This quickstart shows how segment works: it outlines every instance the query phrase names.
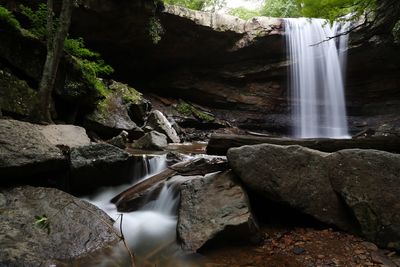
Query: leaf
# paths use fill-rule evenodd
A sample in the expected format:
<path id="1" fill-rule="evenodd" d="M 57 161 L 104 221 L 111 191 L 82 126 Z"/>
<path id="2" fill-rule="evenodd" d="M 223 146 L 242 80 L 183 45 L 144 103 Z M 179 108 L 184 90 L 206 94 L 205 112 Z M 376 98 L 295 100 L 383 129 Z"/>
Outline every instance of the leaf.
<path id="1" fill-rule="evenodd" d="M 46 230 L 47 230 L 47 234 L 50 234 L 50 223 L 47 216 L 45 215 L 39 216 L 37 215 L 33 218 L 35 218 L 34 226 L 35 226 L 41 229 Z"/>

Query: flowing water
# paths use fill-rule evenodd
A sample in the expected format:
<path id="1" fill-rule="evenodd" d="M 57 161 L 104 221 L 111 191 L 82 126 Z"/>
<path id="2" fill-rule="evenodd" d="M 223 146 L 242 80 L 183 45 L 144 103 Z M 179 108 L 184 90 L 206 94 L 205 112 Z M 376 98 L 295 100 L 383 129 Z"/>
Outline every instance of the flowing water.
<path id="1" fill-rule="evenodd" d="M 172 264 L 171 266 L 186 266 L 181 263 L 183 253 L 176 242 L 176 226 L 177 222 L 176 211 L 179 199 L 176 193 L 173 182 L 165 184 L 156 200 L 148 202 L 144 207 L 137 211 L 128 213 L 124 213 L 122 227 L 124 236 L 130 248 L 134 252 L 140 266 L 165 266 Z M 162 171 L 167 167 L 165 155 L 160 155 L 149 157 L 143 155 L 141 160 L 137 161 L 131 184 L 104 189 L 88 200 L 90 202 L 105 211 L 109 216 L 115 220 L 119 218 L 120 214 L 117 210 L 115 205 L 109 202 L 113 197 L 138 182 Z M 126 251 L 122 250 L 117 251 L 108 259 L 102 259 L 102 266 L 114 266 L 115 261 L 120 262 L 123 254 L 125 254 L 123 262 L 121 266 L 129 266 L 129 261 Z M 99 262 L 94 265 L 99 265 Z"/>
<path id="2" fill-rule="evenodd" d="M 285 19 L 285 31 L 287 43 L 287 51 L 288 57 L 291 62 L 289 79 L 291 99 L 292 105 L 291 105 L 294 124 L 294 133 L 295 137 L 304 138 L 349 138 L 346 116 L 346 112 L 344 92 L 344 80 L 347 52 L 348 35 L 344 35 L 337 38 L 329 39 L 328 38 L 336 35 L 344 30 L 346 26 L 339 23 L 331 25 L 326 20 L 318 19 L 294 18 L 296 19 Z"/>

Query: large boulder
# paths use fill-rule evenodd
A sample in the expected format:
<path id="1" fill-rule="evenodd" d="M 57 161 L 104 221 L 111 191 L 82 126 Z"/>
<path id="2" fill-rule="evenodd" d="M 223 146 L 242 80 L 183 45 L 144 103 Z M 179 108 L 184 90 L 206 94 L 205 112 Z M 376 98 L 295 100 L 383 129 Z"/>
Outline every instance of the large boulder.
<path id="1" fill-rule="evenodd" d="M 70 181 L 71 191 L 77 194 L 90 193 L 102 186 L 108 186 L 117 185 L 130 182 L 133 174 L 133 158 L 125 151 L 115 146 L 104 143 L 96 144 L 72 149 L 70 156 L 70 169 L 71 167 Z"/>
<path id="2" fill-rule="evenodd" d="M 246 186 L 270 200 L 276 202 L 285 204 L 328 224 L 335 225 L 346 230 L 352 230 L 354 225 L 348 216 L 346 208 L 332 188 L 330 184 L 328 169 L 329 163 L 326 158 L 329 154 L 298 146 L 282 146 L 266 144 L 247 146 L 229 149 L 227 155 L 229 164 Z"/>
<path id="3" fill-rule="evenodd" d="M 3 179 L 0 183 L 17 182 L 11 179 L 18 177 L 32 177 L 36 175 L 55 172 L 62 170 L 67 171 L 67 160 L 61 151 L 49 141 L 41 131 L 41 127 L 30 123 L 13 120 L 0 120 L 0 175 Z M 11 180 L 5 181 L 6 177 Z"/>
<path id="4" fill-rule="evenodd" d="M 227 156 L 230 165 L 247 187 L 259 193 L 269 200 L 286 204 L 323 222 L 335 225 L 341 228 L 362 235 L 367 239 L 383 247 L 400 250 L 400 205 L 397 200 L 400 193 L 400 155 L 376 150 L 347 149 L 332 153 L 325 153 L 297 146 L 282 146 L 267 144 L 261 144 L 230 149 Z"/>
<path id="5" fill-rule="evenodd" d="M 16 267 L 27 266 L 61 266 L 66 265 L 75 259 L 87 256 L 91 253 L 111 246 L 118 242 L 119 234 L 113 227 L 113 220 L 102 211 L 88 202 L 81 200 L 56 189 L 25 186 L 11 189 L 0 189 L 0 208 L 1 212 L 0 229 L 0 266 Z M 38 222 L 41 218 L 42 223 Z"/>
<path id="6" fill-rule="evenodd" d="M 141 149 L 156 150 L 163 150 L 168 144 L 166 135 L 163 134 L 156 131 L 152 131 L 148 133 L 147 133 L 142 137 L 135 142 L 133 146 L 135 148 Z"/>
<path id="7" fill-rule="evenodd" d="M 128 113 L 128 108 L 130 103 L 135 103 L 141 99 L 141 94 L 132 88 L 117 82 L 112 82 L 109 86 L 110 92 L 103 100 L 99 101 L 95 110 L 86 117 L 84 124 L 86 129 L 93 131 L 102 137 L 107 139 L 116 136 L 122 132 L 120 131 L 127 131 L 132 137 L 137 137 L 137 134 L 142 132 L 140 128 L 132 121 Z"/>
<path id="8" fill-rule="evenodd" d="M 86 133 L 85 129 L 81 127 L 73 125 L 64 125 L 58 124 L 60 125 L 54 125 L 38 126 L 39 130 L 43 135 L 49 142 L 51 144 L 55 146 L 66 146 L 71 148 L 89 145 L 91 142 L 89 138 Z"/>
<path id="9" fill-rule="evenodd" d="M 175 130 L 172 126 L 171 124 L 165 116 L 158 110 L 153 110 L 149 115 L 146 126 L 147 126 L 154 130 L 164 134 L 167 136 L 169 142 L 178 143 L 180 142 L 180 139 Z"/>
<path id="10" fill-rule="evenodd" d="M 196 251 L 205 245 L 206 242 L 218 236 L 225 234 L 231 238 L 237 238 L 243 240 L 247 239 L 254 235 L 257 229 L 254 219 L 251 213 L 246 193 L 237 182 L 234 174 L 230 171 L 222 173 L 215 174 L 195 179 L 191 179 L 181 185 L 181 195 L 178 216 L 177 234 L 183 248 L 189 251 Z"/>
<path id="11" fill-rule="evenodd" d="M 400 192 L 400 155 L 376 150 L 363 150 L 356 149 L 352 150 L 344 150 L 333 154 L 326 159 L 331 162 L 330 171 L 331 182 L 334 189 L 341 197 L 356 217 L 361 227 L 362 234 L 369 240 L 383 247 L 386 247 L 400 251 L 400 204 L 399 200 Z"/>

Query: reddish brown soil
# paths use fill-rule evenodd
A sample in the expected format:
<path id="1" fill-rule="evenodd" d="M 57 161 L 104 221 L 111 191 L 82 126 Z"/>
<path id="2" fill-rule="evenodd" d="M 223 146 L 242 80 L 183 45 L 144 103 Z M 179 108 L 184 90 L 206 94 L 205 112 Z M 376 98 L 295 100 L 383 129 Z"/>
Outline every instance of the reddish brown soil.
<path id="1" fill-rule="evenodd" d="M 324 267 L 333 266 L 354 267 L 377 266 L 400 267 L 400 260 L 399 256 L 392 252 L 379 249 L 373 244 L 351 235 L 329 229 L 323 230 L 317 230 L 309 228 L 296 228 L 291 230 L 267 227 L 263 227 L 263 232 L 266 237 L 262 244 L 257 246 L 252 245 L 240 246 L 225 246 L 221 248 L 210 250 L 204 253 L 206 263 L 204 265 L 208 267 L 235 266 L 258 267 Z"/>

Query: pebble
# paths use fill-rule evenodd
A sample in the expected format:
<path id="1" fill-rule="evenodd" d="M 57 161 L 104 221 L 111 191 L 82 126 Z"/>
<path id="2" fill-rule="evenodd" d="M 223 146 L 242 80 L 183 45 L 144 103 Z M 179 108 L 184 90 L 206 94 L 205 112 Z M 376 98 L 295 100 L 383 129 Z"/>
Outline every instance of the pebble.
<path id="1" fill-rule="evenodd" d="M 305 249 L 300 247 L 296 247 L 293 249 L 293 253 L 297 255 L 300 255 L 304 253 L 305 251 Z"/>

